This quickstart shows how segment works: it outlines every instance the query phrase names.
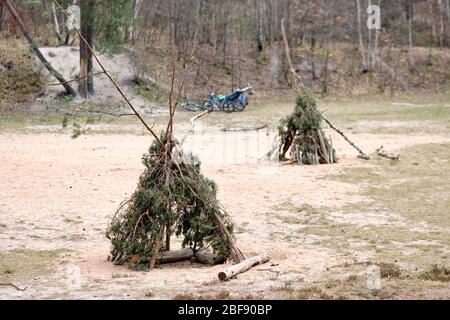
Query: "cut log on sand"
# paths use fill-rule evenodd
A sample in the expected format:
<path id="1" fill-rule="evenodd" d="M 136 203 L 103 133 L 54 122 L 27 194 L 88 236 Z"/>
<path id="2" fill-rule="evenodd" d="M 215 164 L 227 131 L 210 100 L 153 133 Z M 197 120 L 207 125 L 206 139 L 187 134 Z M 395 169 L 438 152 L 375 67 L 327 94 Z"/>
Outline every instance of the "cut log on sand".
<path id="1" fill-rule="evenodd" d="M 182 250 L 173 251 L 169 251 L 163 252 L 161 256 L 157 259 L 157 263 L 160 264 L 172 263 L 181 261 L 190 260 L 194 255 L 194 251 L 190 248 L 180 249 Z"/>
<path id="2" fill-rule="evenodd" d="M 162 252 L 155 262 L 155 265 L 173 263 L 190 260 L 203 264 L 212 265 L 223 264 L 225 261 L 225 259 L 221 259 L 215 254 L 211 252 L 205 251 L 203 250 L 195 252 L 190 248 L 179 249 L 181 250 L 172 251 L 168 251 Z M 136 258 L 136 262 L 140 259 Z"/>
<path id="3" fill-rule="evenodd" d="M 194 256 L 195 257 L 195 261 L 203 264 L 212 265 L 222 264 L 226 261 L 223 259 L 221 259 L 216 255 L 210 252 L 206 251 L 197 251 Z"/>
<path id="4" fill-rule="evenodd" d="M 233 277 L 248 270 L 254 266 L 268 262 L 270 260 L 270 256 L 268 255 L 261 255 L 259 256 L 255 256 L 247 259 L 238 264 L 232 266 L 226 269 L 225 271 L 219 272 L 218 276 L 221 281 L 225 281 L 228 280 Z"/>

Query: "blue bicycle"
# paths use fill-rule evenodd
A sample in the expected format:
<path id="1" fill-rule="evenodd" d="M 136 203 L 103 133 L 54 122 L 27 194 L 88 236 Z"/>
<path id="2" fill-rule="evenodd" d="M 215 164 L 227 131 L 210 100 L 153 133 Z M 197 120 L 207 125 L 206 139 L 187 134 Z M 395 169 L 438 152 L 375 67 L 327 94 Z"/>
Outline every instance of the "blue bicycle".
<path id="1" fill-rule="evenodd" d="M 201 104 L 194 102 L 187 102 L 182 104 L 183 108 L 189 111 L 204 111 L 208 110 L 213 111 L 236 112 L 241 112 L 247 107 L 248 103 L 248 98 L 245 94 L 253 95 L 253 86 L 248 86 L 245 88 L 239 88 L 234 92 L 227 96 L 222 95 L 218 95 L 215 93 L 211 93 L 208 100 Z"/>

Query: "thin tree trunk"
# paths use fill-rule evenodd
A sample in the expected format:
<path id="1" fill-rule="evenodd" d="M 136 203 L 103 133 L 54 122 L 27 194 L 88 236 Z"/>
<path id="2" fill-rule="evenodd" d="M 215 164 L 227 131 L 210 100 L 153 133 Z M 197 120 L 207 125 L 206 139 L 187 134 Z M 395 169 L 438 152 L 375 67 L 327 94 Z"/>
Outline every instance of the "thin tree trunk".
<path id="1" fill-rule="evenodd" d="M 434 18 L 433 9 L 432 1 L 428 1 L 428 10 L 430 21 L 432 32 L 433 39 L 436 40 L 436 30 Z"/>
<path id="2" fill-rule="evenodd" d="M 438 3 L 439 10 L 440 28 L 440 38 L 439 36 L 440 42 L 440 46 L 442 49 L 445 43 L 446 33 L 446 28 L 444 20 L 445 13 L 445 9 L 444 4 L 442 0 L 439 0 Z"/>
<path id="3" fill-rule="evenodd" d="M 79 94 L 84 98 L 94 94 L 93 64 L 92 53 L 89 49 L 89 47 L 94 48 L 93 39 L 94 25 L 96 1 L 94 0 L 84 0 L 80 2 L 81 16 L 81 34 L 87 42 L 87 44 L 80 39 L 80 71 Z"/>
<path id="4" fill-rule="evenodd" d="M 35 53 L 39 59 L 50 73 L 53 76 L 57 79 L 66 90 L 69 95 L 76 96 L 77 94 L 76 92 L 59 72 L 55 70 L 41 52 L 38 47 L 29 31 L 25 26 L 23 22 L 12 5 L 9 0 L 2 0 L 5 6 L 8 10 L 14 19 L 19 28 L 29 43 L 31 48 Z"/>
<path id="5" fill-rule="evenodd" d="M 142 2 L 142 0 L 134 0 L 133 12 L 133 16 L 131 25 L 130 30 L 129 37 L 133 44 L 134 44 L 135 40 L 135 36 L 136 24 L 137 18 L 139 14 Z"/>
<path id="6" fill-rule="evenodd" d="M 3 27 L 3 2 L 0 2 L 0 32 L 2 31 Z"/>
<path id="7" fill-rule="evenodd" d="M 449 0 L 445 0 L 446 7 L 447 19 L 449 23 L 450 21 L 450 2 Z"/>
<path id="8" fill-rule="evenodd" d="M 51 6 L 53 18 L 54 27 L 55 29 L 55 33 L 58 38 L 59 42 L 61 42 L 61 34 L 59 26 L 58 18 L 57 18 L 55 2 L 53 0 L 52 2 L 52 6 Z"/>
<path id="9" fill-rule="evenodd" d="M 446 15 L 447 17 L 445 26 L 446 28 L 445 33 L 446 45 L 447 47 L 450 43 L 449 41 L 450 41 L 449 37 L 450 31 L 450 4 L 449 0 L 445 0 L 445 7 Z"/>
<path id="10" fill-rule="evenodd" d="M 412 29 L 413 12 L 413 7 L 412 0 L 408 0 L 408 8 L 407 12 L 408 16 L 408 34 L 409 46 L 411 50 L 413 46 Z"/>
<path id="11" fill-rule="evenodd" d="M 322 72 L 322 96 L 325 96 L 327 93 L 328 95 L 328 69 L 330 52 L 329 45 L 329 40 L 327 40 L 326 45 L 326 54 L 324 66 Z"/>

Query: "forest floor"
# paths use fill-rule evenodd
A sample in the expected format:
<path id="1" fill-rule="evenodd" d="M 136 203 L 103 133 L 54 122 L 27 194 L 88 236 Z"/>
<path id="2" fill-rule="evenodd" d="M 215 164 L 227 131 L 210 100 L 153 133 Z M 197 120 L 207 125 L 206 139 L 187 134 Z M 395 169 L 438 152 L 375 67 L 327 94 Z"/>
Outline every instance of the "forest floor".
<path id="1" fill-rule="evenodd" d="M 450 107 L 448 95 L 384 98 L 363 97 L 346 101 L 320 101 L 320 107 L 330 120 L 345 131 L 364 151 L 375 155 L 372 161 L 359 160 L 355 151 L 333 131 L 326 129 L 340 158 L 338 164 L 315 166 L 280 166 L 256 161 L 270 148 L 279 118 L 288 114 L 293 108 L 292 102 L 280 101 L 252 103 L 244 113 L 231 114 L 213 113 L 202 119 L 199 129 L 187 140 L 185 149 L 200 152 L 204 174 L 218 183 L 218 197 L 234 220 L 238 246 L 246 256 L 267 253 L 273 257 L 269 263 L 258 266 L 230 281 L 220 282 L 216 275 L 225 265 L 210 267 L 188 262 L 165 265 L 150 272 L 139 272 L 107 262 L 110 244 L 105 237 L 106 228 L 120 202 L 133 193 L 143 166 L 140 161 L 152 141 L 134 118 L 122 117 L 73 115 L 80 105 L 67 101 L 24 108 L 24 112 L 3 113 L 0 118 L 0 281 L 28 288 L 23 292 L 7 286 L 0 286 L 0 299 L 132 298 L 137 299 L 392 299 L 450 299 L 450 196 Z M 177 118 L 177 136 L 181 138 L 189 127 L 191 113 L 180 111 Z M 387 151 L 400 154 L 400 161 L 393 161 L 377 157 L 374 153 L 382 144 Z M 268 123 L 268 130 L 222 133 L 221 128 L 252 128 Z M 381 276 L 380 286 L 371 286 L 373 266 L 378 266 Z M 162 114 L 146 118 L 162 129 L 166 117 Z M 78 288 L 72 282 L 79 269 L 82 287 Z M 76 139 L 72 139 L 73 129 L 83 133 Z"/>

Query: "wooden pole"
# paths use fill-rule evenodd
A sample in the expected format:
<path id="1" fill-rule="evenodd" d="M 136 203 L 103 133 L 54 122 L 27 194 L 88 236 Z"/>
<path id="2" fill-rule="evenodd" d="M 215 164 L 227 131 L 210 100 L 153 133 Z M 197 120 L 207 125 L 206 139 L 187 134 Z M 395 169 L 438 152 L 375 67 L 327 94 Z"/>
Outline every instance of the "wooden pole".
<path id="1" fill-rule="evenodd" d="M 317 131 L 318 136 L 320 145 L 322 152 L 322 154 L 327 164 L 330 164 L 328 152 L 326 147 L 322 133 L 320 127 Z"/>
<path id="2" fill-rule="evenodd" d="M 29 31 L 26 27 L 9 0 L 2 0 L 4 5 L 8 10 L 14 19 L 19 28 L 29 43 L 32 49 L 42 63 L 50 73 L 53 76 L 57 79 L 66 90 L 67 93 L 75 97 L 77 94 L 75 90 L 72 87 L 64 78 L 59 72 L 55 70 L 41 52 L 38 47 Z"/>
<path id="3" fill-rule="evenodd" d="M 293 65 L 291 58 L 289 45 L 285 29 L 284 23 L 284 19 L 282 19 L 281 24 L 281 29 L 285 48 L 285 52 L 286 56 L 289 66 L 290 71 L 293 75 L 294 76 L 294 80 L 297 90 L 301 89 L 300 88 L 304 91 L 306 91 L 306 89 L 304 85 L 303 80 L 299 74 L 296 71 Z"/>
<path id="4" fill-rule="evenodd" d="M 234 265 L 230 267 L 225 270 L 218 273 L 218 277 L 221 281 L 225 281 L 228 280 L 233 277 L 248 270 L 254 266 L 268 262 L 270 260 L 270 256 L 266 255 L 262 255 L 260 256 L 255 256 L 247 259 L 238 264 Z"/>
<path id="5" fill-rule="evenodd" d="M 162 225 L 161 224 L 158 238 L 156 241 L 153 248 L 152 256 L 150 262 L 150 269 L 151 271 L 154 267 L 156 263 L 159 256 L 164 229 L 164 225 Z"/>

